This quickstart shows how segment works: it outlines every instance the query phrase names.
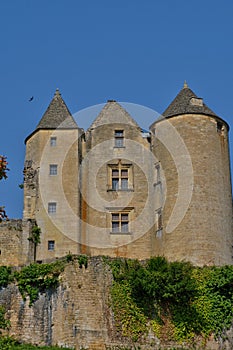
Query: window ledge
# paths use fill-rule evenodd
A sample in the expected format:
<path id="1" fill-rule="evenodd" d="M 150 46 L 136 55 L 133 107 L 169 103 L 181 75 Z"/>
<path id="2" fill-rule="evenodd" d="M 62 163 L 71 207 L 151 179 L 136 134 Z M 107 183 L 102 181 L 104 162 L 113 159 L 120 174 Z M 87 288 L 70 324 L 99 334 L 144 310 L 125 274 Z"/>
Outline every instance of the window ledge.
<path id="1" fill-rule="evenodd" d="M 123 146 L 115 146 L 112 148 L 117 149 L 122 149 L 123 147 L 123 149 L 127 147 Z"/>
<path id="2" fill-rule="evenodd" d="M 110 234 L 113 235 L 130 235 L 133 233 L 129 232 L 114 232 L 110 231 Z"/>
<path id="3" fill-rule="evenodd" d="M 113 189 L 107 189 L 107 192 L 134 192 L 134 189 L 115 189 L 117 190 Z"/>

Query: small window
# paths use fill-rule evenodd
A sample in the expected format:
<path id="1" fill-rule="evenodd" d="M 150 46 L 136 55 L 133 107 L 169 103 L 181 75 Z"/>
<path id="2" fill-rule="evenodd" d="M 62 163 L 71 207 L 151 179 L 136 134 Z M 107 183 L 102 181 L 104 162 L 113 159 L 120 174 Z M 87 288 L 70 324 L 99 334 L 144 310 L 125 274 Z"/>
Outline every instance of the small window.
<path id="1" fill-rule="evenodd" d="M 49 240 L 48 243 L 48 251 L 54 251 L 55 249 L 55 241 L 53 240 Z"/>
<path id="2" fill-rule="evenodd" d="M 50 140 L 50 145 L 51 147 L 55 147 L 57 142 L 57 138 L 55 137 L 51 137 Z"/>
<path id="3" fill-rule="evenodd" d="M 154 185 L 158 185 L 161 184 L 161 172 L 160 165 L 158 162 L 155 166 L 155 181 Z"/>
<path id="4" fill-rule="evenodd" d="M 48 203 L 48 213 L 51 214 L 56 213 L 56 207 L 57 203 L 55 202 L 52 202 Z"/>
<path id="5" fill-rule="evenodd" d="M 57 165 L 55 164 L 50 164 L 50 167 L 49 174 L 53 176 L 56 175 L 57 175 Z"/>
<path id="6" fill-rule="evenodd" d="M 120 148 L 124 147 L 124 131 L 122 130 L 115 130 L 115 146 L 116 148 Z"/>
<path id="7" fill-rule="evenodd" d="M 112 233 L 128 233 L 129 231 L 129 214 L 127 213 L 112 213 Z"/>

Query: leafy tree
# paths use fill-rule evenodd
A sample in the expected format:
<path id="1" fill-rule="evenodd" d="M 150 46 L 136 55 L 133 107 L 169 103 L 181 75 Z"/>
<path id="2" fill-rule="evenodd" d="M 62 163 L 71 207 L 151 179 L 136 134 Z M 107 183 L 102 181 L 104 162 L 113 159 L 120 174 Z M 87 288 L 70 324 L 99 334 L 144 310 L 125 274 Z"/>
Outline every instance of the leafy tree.
<path id="1" fill-rule="evenodd" d="M 2 178 L 7 179 L 8 175 L 7 177 L 7 171 L 9 171 L 8 166 L 7 168 L 8 163 L 6 159 L 8 158 L 4 157 L 6 156 L 0 155 L 0 180 L 4 179 Z"/>

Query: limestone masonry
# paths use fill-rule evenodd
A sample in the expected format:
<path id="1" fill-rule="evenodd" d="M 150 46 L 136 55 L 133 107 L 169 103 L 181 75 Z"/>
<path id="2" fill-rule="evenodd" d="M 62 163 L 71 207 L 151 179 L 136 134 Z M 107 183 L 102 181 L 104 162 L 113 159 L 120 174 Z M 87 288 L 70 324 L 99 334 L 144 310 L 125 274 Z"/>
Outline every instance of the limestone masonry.
<path id="1" fill-rule="evenodd" d="M 153 256 L 165 256 L 169 261 L 180 260 L 190 261 L 196 265 L 217 265 L 232 264 L 233 247 L 232 222 L 232 201 L 228 137 L 229 125 L 202 102 L 186 84 L 161 116 L 146 130 L 142 129 L 122 106 L 113 100 L 109 100 L 87 131 L 79 127 L 69 111 L 58 90 L 36 128 L 26 139 L 26 152 L 24 172 L 24 211 L 22 220 L 12 220 L 0 223 L 0 265 L 23 265 L 35 261 L 44 262 L 70 254 L 104 255 L 143 259 Z M 40 244 L 34 245 L 32 229 L 36 224 L 41 228 Z"/>

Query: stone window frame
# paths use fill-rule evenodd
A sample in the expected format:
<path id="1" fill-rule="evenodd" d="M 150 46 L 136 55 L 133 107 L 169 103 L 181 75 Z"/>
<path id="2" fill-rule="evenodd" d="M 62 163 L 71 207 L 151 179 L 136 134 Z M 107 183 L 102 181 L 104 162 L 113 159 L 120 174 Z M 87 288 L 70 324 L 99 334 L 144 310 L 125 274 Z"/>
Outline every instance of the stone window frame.
<path id="1" fill-rule="evenodd" d="M 55 251 L 55 240 L 48 240 L 48 251 Z"/>
<path id="2" fill-rule="evenodd" d="M 48 205 L 48 214 L 53 214 L 51 215 L 56 214 L 57 210 L 57 203 L 55 202 L 49 202 Z"/>
<path id="3" fill-rule="evenodd" d="M 111 228 L 110 229 L 110 234 L 115 235 L 131 235 L 132 233 L 131 228 L 133 217 L 134 207 L 124 207 L 126 208 L 118 207 L 112 207 L 110 208 L 105 208 L 108 210 L 107 221 L 107 227 Z M 118 228 L 119 226 L 119 230 L 117 230 L 113 229 L 113 223 L 119 223 Z"/>
<path id="4" fill-rule="evenodd" d="M 125 163 L 123 162 L 119 159 L 117 163 L 115 163 L 107 164 L 107 191 L 123 191 L 121 192 L 128 191 L 132 191 L 134 190 L 133 177 L 133 164 L 131 163 Z M 114 180 L 116 181 L 118 178 L 118 186 L 114 185 Z M 127 171 L 127 174 L 124 172 Z"/>
<path id="5" fill-rule="evenodd" d="M 56 164 L 50 164 L 49 167 L 49 175 L 52 176 L 56 176 L 58 173 L 58 165 Z"/>
<path id="6" fill-rule="evenodd" d="M 115 129 L 114 134 L 114 148 L 125 148 L 124 143 L 124 130 L 122 129 Z"/>

